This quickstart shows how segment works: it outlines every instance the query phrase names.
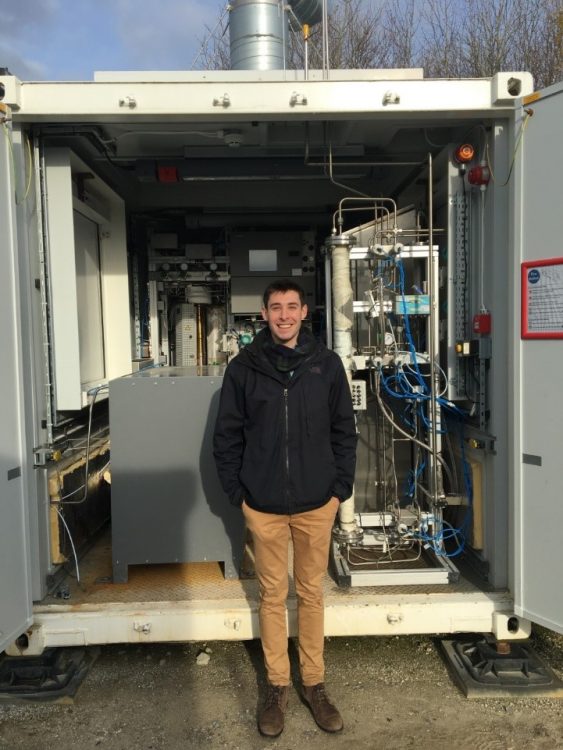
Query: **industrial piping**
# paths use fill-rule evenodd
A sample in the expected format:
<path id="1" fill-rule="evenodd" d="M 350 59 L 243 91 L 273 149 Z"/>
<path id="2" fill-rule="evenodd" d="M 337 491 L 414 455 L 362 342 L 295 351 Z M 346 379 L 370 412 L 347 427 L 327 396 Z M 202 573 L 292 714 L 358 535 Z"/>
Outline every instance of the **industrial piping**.
<path id="1" fill-rule="evenodd" d="M 278 0 L 236 0 L 231 4 L 229 21 L 230 37 L 230 48 L 231 70 L 282 70 L 286 68 L 289 46 L 289 27 L 295 28 L 295 22 L 300 25 L 307 24 L 311 26 L 317 24 L 322 19 L 322 0 L 291 0 L 287 4 Z"/>

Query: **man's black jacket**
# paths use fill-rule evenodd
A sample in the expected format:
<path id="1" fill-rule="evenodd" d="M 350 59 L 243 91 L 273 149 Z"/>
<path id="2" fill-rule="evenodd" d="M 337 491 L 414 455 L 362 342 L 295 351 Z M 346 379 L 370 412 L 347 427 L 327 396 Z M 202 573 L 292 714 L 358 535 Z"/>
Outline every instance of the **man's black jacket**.
<path id="1" fill-rule="evenodd" d="M 225 372 L 214 436 L 214 454 L 222 486 L 234 505 L 241 505 L 243 498 L 251 508 L 262 511 L 281 514 L 301 512 L 321 507 L 333 496 L 345 501 L 352 493 L 354 476 L 357 438 L 350 389 L 342 363 L 338 355 L 321 344 L 312 344 L 310 353 L 300 362 L 290 378 L 275 368 L 265 352 L 265 346 L 271 338 L 269 330 L 265 329 L 228 364 Z"/>

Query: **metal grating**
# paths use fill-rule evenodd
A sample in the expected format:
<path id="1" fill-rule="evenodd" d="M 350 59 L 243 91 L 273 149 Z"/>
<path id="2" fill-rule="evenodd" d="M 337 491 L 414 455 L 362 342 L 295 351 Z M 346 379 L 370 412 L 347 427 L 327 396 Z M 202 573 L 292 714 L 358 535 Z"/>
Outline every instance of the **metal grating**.
<path id="1" fill-rule="evenodd" d="M 199 563 L 151 565 L 132 565 L 129 569 L 129 582 L 121 584 L 112 584 L 111 536 L 109 530 L 80 562 L 80 585 L 72 574 L 64 583 L 64 591 L 70 596 L 62 600 L 54 594 L 45 598 L 38 609 L 43 605 L 84 606 L 107 604 L 209 601 L 258 601 L 258 585 L 256 579 L 225 579 L 220 564 L 215 562 Z M 479 588 L 462 577 L 458 582 L 447 586 L 437 585 L 363 587 L 354 591 L 340 588 L 327 573 L 324 580 L 325 602 L 329 604 L 353 597 L 360 600 L 365 597 L 416 594 L 422 595 L 437 594 L 441 595 L 478 592 Z M 290 588 L 290 598 L 295 597 L 292 582 Z M 69 571 L 72 567 L 67 563 Z M 290 569 L 292 564 L 290 555 Z"/>

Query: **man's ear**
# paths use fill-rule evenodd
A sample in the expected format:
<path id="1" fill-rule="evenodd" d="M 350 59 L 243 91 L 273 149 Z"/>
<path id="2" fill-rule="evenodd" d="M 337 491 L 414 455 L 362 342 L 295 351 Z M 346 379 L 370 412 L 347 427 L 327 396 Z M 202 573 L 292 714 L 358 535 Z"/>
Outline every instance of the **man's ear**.
<path id="1" fill-rule="evenodd" d="M 265 307 L 262 307 L 261 309 L 261 313 L 263 320 L 267 321 L 267 311 Z"/>
<path id="2" fill-rule="evenodd" d="M 305 319 L 307 316 L 308 312 L 308 308 L 307 304 L 304 304 L 302 307 L 302 315 L 301 320 L 305 320 Z"/>

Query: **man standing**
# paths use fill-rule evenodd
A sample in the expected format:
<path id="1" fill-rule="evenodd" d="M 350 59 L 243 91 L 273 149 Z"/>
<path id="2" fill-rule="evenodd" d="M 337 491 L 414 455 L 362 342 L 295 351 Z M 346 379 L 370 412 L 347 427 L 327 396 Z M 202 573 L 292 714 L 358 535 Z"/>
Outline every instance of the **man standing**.
<path id="1" fill-rule="evenodd" d="M 286 600 L 288 592 L 288 541 L 291 534 L 294 551 L 294 578 L 298 607 L 298 647 L 303 696 L 320 728 L 332 733 L 343 729 L 342 718 L 324 689 L 324 610 L 322 580 L 327 567 L 332 527 L 340 502 L 352 495 L 357 437 L 350 389 L 340 357 L 317 341 L 302 325 L 307 313 L 303 289 L 291 280 L 272 283 L 264 293 L 262 315 L 269 326 L 260 331 L 252 343 L 230 362 L 225 373 L 214 437 L 214 452 L 219 478 L 232 504 L 241 506 L 254 543 L 256 570 L 260 588 L 260 628 L 269 688 L 257 722 L 261 733 L 273 737 L 282 733 L 290 681 L 286 619 Z"/>

